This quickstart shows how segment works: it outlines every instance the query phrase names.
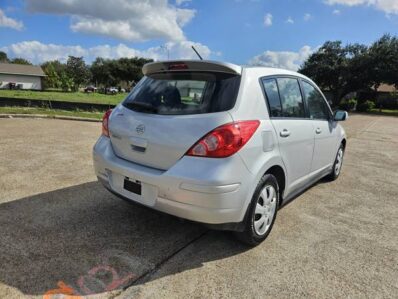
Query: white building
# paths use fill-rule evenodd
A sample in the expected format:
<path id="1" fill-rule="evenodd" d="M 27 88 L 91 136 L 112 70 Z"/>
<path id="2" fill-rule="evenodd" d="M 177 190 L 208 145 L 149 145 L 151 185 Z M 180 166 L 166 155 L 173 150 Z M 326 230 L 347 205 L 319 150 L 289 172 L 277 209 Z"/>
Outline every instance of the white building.
<path id="1" fill-rule="evenodd" d="M 44 72 L 40 66 L 26 65 L 15 64 L 5 63 L 0 63 L 0 89 L 19 89 L 38 90 L 42 90 L 42 80 L 45 76 Z"/>

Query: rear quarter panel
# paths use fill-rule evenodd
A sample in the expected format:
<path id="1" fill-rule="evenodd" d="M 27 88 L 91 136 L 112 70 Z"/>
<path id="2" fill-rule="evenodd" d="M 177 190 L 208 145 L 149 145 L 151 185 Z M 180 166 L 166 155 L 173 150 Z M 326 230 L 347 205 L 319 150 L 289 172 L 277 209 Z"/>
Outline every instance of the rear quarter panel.
<path id="1" fill-rule="evenodd" d="M 280 156 L 276 133 L 274 128 L 271 123 L 263 91 L 259 80 L 263 75 L 258 69 L 244 69 L 242 73 L 241 85 L 235 107 L 230 112 L 234 121 L 247 120 L 260 120 L 261 124 L 247 144 L 242 149 L 238 154 L 242 157 L 245 165 L 255 178 L 251 185 L 250 192 L 245 200 L 245 208 L 249 205 L 256 187 L 261 178 L 267 170 L 276 165 L 281 166 L 285 173 L 285 168 Z"/>

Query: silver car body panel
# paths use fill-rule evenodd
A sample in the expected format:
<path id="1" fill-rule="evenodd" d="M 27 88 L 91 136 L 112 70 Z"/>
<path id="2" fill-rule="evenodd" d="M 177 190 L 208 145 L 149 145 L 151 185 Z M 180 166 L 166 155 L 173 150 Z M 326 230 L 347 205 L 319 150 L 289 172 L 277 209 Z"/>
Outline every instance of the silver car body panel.
<path id="1" fill-rule="evenodd" d="M 111 115 L 109 123 L 110 136 L 115 154 L 124 159 L 143 165 L 163 170 L 167 170 L 183 157 L 190 147 L 208 132 L 221 125 L 232 121 L 231 115 L 227 112 L 187 115 L 160 115 L 136 112 L 124 107 L 123 105 L 118 105 Z"/>

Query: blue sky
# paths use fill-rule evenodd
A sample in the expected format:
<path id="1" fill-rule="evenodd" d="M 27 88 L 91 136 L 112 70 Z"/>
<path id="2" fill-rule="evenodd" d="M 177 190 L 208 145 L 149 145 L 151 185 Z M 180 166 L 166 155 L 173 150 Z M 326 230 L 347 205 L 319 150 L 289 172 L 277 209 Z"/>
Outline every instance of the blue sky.
<path id="1" fill-rule="evenodd" d="M 255 64 L 296 69 L 308 55 L 327 40 L 341 40 L 345 43 L 360 43 L 369 44 L 385 33 L 398 34 L 398 0 L 169 0 L 53 0 L 49 1 L 37 0 L 0 0 L 0 50 L 5 51 L 11 57 L 23 57 L 37 63 L 50 59 L 58 59 L 64 61 L 68 55 L 83 56 L 89 63 L 97 56 L 112 58 L 136 55 L 150 57 L 157 60 L 166 59 L 168 51 L 171 59 L 184 58 L 195 58 L 190 46 L 195 45 L 203 56 L 212 59 L 229 61 L 240 64 Z"/>

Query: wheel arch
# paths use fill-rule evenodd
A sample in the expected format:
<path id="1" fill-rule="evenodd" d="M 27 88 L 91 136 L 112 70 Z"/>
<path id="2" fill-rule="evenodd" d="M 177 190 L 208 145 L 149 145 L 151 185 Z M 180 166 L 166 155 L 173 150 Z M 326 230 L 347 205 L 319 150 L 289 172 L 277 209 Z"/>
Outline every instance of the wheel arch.
<path id="1" fill-rule="evenodd" d="M 282 165 L 274 164 L 268 168 L 265 172 L 263 172 L 260 178 L 260 183 L 262 178 L 266 175 L 273 175 L 276 179 L 278 183 L 280 198 L 279 207 L 281 206 L 282 200 L 282 195 L 286 185 L 286 178 L 285 171 Z M 247 228 L 251 213 L 250 211 L 252 206 L 249 202 L 249 205 L 247 206 L 243 220 L 237 225 L 235 230 L 237 235 L 239 239 L 251 245 L 255 245 L 259 242 L 248 242 L 244 234 Z M 272 229 L 272 225 L 271 228 L 265 236 L 266 237 Z M 273 223 L 275 219 L 275 216 L 274 214 Z M 278 212 L 275 210 L 275 214 Z M 259 183 L 257 181 L 257 186 Z M 254 202 L 253 205 L 254 207 Z M 264 239 L 260 240 L 261 241 Z"/>
<path id="2" fill-rule="evenodd" d="M 259 169 L 255 171 L 256 174 L 253 178 L 252 183 L 250 187 L 250 193 L 248 193 L 244 203 L 242 207 L 242 212 L 241 219 L 246 219 L 248 208 L 252 200 L 254 193 L 259 182 L 263 176 L 267 174 L 271 174 L 275 176 L 278 182 L 279 187 L 280 191 L 280 198 L 283 199 L 283 193 L 286 189 L 289 183 L 286 170 L 285 169 L 284 164 L 280 156 L 273 155 L 272 157 L 266 159 L 266 161 Z"/>
<path id="3" fill-rule="evenodd" d="M 346 138 L 343 138 L 341 142 L 341 143 L 343 146 L 344 151 L 346 147 Z"/>
<path id="4" fill-rule="evenodd" d="M 272 174 L 276 179 L 278 183 L 279 187 L 279 191 L 281 202 L 283 199 L 283 194 L 286 187 L 286 175 L 284 169 L 279 165 L 275 165 L 271 167 L 263 174 Z"/>

